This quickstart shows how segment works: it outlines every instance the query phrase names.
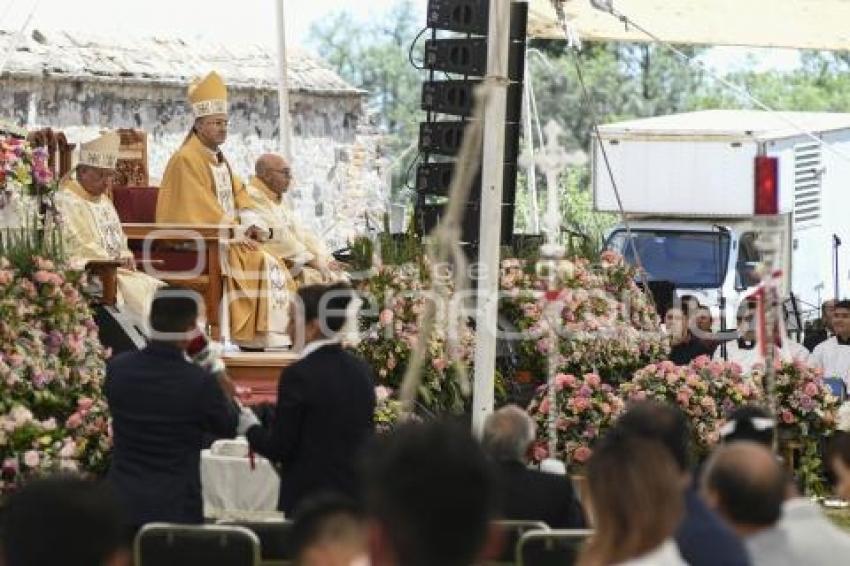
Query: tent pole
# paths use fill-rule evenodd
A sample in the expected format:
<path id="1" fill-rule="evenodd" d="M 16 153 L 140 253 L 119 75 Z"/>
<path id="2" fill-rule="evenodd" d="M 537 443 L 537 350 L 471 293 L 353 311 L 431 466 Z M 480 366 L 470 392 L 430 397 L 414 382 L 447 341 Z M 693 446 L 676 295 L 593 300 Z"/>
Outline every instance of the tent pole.
<path id="1" fill-rule="evenodd" d="M 481 214 L 479 242 L 479 263 L 477 287 L 476 344 L 474 363 L 473 405 L 472 420 L 473 432 L 479 437 L 483 429 L 484 421 L 494 408 L 495 361 L 497 333 L 499 277 L 500 272 L 499 255 L 500 248 L 503 187 L 503 166 L 505 154 L 505 130 L 508 76 L 508 64 L 511 0 L 489 0 L 488 59 L 486 81 L 494 88 L 485 112 L 482 167 Z"/>
<path id="2" fill-rule="evenodd" d="M 278 49 L 279 98 L 279 139 L 280 151 L 291 164 L 292 158 L 291 120 L 289 109 L 289 95 L 287 69 L 287 50 L 285 32 L 285 15 L 284 4 L 286 0 L 274 0 L 276 7 L 276 18 Z"/>

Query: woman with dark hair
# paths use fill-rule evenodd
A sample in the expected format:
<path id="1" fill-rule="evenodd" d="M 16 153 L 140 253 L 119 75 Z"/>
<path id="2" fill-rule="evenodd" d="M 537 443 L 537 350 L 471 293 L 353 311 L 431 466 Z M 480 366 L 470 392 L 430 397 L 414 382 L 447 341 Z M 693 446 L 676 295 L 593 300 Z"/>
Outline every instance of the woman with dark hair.
<path id="1" fill-rule="evenodd" d="M 588 464 L 587 473 L 591 508 L 596 530 L 579 559 L 580 566 L 606 566 L 617 565 L 640 566 L 682 566 L 686 564 L 682 558 L 672 537 L 680 521 L 683 511 L 681 476 L 668 450 L 657 441 L 629 435 L 613 430 L 597 446 Z"/>

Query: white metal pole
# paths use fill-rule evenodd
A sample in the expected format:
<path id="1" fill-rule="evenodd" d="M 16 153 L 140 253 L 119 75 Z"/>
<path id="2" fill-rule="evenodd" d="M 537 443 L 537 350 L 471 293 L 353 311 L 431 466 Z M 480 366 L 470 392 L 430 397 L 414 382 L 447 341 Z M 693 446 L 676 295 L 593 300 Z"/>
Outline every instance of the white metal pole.
<path id="1" fill-rule="evenodd" d="M 274 0 L 276 7 L 276 20 L 278 36 L 278 61 L 279 83 L 279 128 L 280 150 L 284 157 L 291 163 L 292 157 L 291 122 L 289 107 L 289 97 L 287 67 L 287 52 L 285 28 L 285 15 L 284 4 L 286 0 Z"/>
<path id="2" fill-rule="evenodd" d="M 494 383 L 498 309 L 499 269 L 499 252 L 501 232 L 507 91 L 510 26 L 510 0 L 490 0 L 487 74 L 486 79 L 493 87 L 491 98 L 485 112 L 482 167 L 481 215 L 479 247 L 479 276 L 477 288 L 477 315 L 472 418 L 473 432 L 480 436 L 486 418 L 494 409 Z"/>

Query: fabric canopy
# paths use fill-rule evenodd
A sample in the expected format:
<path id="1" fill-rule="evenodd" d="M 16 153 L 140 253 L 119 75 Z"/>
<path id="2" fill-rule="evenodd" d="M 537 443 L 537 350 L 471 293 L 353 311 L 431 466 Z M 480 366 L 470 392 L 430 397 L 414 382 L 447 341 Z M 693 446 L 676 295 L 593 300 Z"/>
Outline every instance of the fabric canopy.
<path id="1" fill-rule="evenodd" d="M 723 45 L 758 47 L 777 47 L 826 50 L 850 50 L 850 0 L 613 0 L 615 9 L 665 41 L 680 44 Z M 620 21 L 608 13 L 595 9 L 588 0 L 558 0 L 563 2 L 565 13 L 582 40 L 596 40 L 634 42 L 651 41 L 646 35 L 632 28 L 627 29 Z M 529 37 L 565 39 L 558 23 L 551 0 L 529 0 Z"/>

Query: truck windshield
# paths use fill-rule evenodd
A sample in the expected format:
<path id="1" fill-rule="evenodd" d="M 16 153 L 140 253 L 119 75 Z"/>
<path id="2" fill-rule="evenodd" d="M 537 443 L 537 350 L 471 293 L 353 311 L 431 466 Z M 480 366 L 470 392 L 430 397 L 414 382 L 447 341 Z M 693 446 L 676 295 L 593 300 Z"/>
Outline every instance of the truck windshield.
<path id="1" fill-rule="evenodd" d="M 609 238 L 607 247 L 623 255 L 628 263 L 635 265 L 634 250 L 636 249 L 649 281 L 669 281 L 679 288 L 712 288 L 721 286 L 726 274 L 729 249 L 729 235 L 721 232 L 663 231 L 641 229 L 633 230 L 631 230 L 635 246 L 629 245 L 626 230 L 617 230 Z"/>

